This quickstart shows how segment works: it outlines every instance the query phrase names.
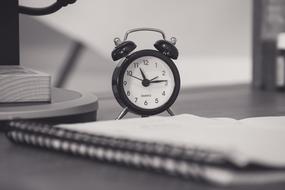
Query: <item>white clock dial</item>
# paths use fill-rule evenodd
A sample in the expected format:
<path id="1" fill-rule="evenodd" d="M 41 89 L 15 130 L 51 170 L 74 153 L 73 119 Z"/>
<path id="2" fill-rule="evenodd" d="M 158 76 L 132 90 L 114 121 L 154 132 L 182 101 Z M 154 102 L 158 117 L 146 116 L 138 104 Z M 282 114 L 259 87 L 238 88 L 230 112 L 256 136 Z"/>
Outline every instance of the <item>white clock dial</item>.
<path id="1" fill-rule="evenodd" d="M 130 64 L 127 68 L 124 74 L 123 81 L 123 85 L 125 93 L 131 103 L 143 109 L 153 109 L 158 108 L 164 105 L 170 99 L 172 94 L 174 90 L 175 85 L 174 76 L 172 71 L 168 65 L 162 60 L 156 57 L 150 56 L 145 56 L 137 59 Z"/>

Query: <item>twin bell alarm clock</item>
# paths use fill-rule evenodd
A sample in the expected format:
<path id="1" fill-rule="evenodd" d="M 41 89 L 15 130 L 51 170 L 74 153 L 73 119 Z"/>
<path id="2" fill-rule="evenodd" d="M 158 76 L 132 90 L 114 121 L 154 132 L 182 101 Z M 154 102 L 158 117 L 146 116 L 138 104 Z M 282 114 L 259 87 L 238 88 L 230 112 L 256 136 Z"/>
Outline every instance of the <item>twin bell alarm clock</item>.
<path id="1" fill-rule="evenodd" d="M 175 46 L 176 42 L 176 38 L 173 37 L 168 41 L 165 36 L 164 32 L 158 29 L 150 28 L 138 28 L 127 31 L 123 41 L 118 38 L 114 38 L 115 46 L 116 46 L 112 52 L 112 59 L 115 61 L 120 60 L 113 73 L 112 80 L 112 87 L 113 93 L 117 101 L 124 109 L 116 119 L 122 119 L 129 111 L 143 117 L 154 115 L 167 111 L 170 115 L 174 115 L 170 108 L 175 101 L 180 91 L 180 76 L 177 68 L 174 62 L 172 61 L 178 59 L 178 50 Z M 162 38 L 154 43 L 155 49 L 146 49 L 134 51 L 137 46 L 133 41 L 129 41 L 128 38 L 129 34 L 143 31 L 154 32 L 162 34 Z"/>

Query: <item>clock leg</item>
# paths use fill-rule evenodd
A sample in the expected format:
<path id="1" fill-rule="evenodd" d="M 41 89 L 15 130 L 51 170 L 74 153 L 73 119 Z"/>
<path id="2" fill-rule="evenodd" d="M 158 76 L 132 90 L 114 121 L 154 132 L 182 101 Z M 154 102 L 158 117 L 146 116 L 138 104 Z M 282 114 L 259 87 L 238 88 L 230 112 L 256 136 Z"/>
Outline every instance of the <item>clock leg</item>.
<path id="1" fill-rule="evenodd" d="M 170 116 L 175 116 L 174 112 L 169 108 L 168 110 L 167 108 L 167 112 L 168 112 Z"/>
<path id="2" fill-rule="evenodd" d="M 121 119 L 128 113 L 128 109 L 126 108 L 124 108 L 117 118 L 116 119 L 116 120 L 120 120 Z"/>

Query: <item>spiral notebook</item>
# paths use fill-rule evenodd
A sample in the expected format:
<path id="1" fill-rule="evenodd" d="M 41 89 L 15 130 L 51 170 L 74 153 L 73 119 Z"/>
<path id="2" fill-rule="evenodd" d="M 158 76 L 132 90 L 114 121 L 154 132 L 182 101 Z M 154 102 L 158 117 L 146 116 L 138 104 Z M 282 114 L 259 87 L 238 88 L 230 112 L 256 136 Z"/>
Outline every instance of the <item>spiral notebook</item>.
<path id="1" fill-rule="evenodd" d="M 253 184 L 285 181 L 285 152 L 283 148 L 285 141 L 285 117 L 251 118 L 243 120 L 236 120 L 228 118 L 206 118 L 185 114 L 172 117 L 154 117 L 114 121 L 94 122 L 82 124 L 73 124 L 52 126 L 43 124 L 19 121 L 10 121 L 7 136 L 16 143 L 20 143 L 80 156 L 106 162 L 139 168 L 195 180 L 223 185 L 232 184 Z"/>

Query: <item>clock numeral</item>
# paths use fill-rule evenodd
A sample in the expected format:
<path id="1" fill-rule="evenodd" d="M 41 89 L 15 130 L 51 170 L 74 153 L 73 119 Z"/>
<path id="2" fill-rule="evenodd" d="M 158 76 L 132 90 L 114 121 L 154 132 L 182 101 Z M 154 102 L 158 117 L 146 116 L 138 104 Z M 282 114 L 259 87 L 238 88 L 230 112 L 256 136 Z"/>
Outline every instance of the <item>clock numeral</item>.
<path id="1" fill-rule="evenodd" d="M 156 69 L 158 67 L 158 63 L 156 61 L 155 65 Z"/>
<path id="2" fill-rule="evenodd" d="M 127 96 L 130 96 L 131 92 L 130 94 L 130 91 L 127 91 Z"/>
<path id="3" fill-rule="evenodd" d="M 125 81 L 122 83 L 126 86 L 127 85 L 127 81 Z"/>
<path id="4" fill-rule="evenodd" d="M 135 102 L 139 101 L 138 100 L 137 96 L 136 98 L 135 96 Z"/>
<path id="5" fill-rule="evenodd" d="M 148 102 L 146 101 L 145 100 L 144 105 L 148 105 Z"/>
<path id="6" fill-rule="evenodd" d="M 159 103 L 159 101 L 157 97 L 155 100 L 155 103 Z"/>
<path id="7" fill-rule="evenodd" d="M 145 65 L 149 65 L 149 61 L 147 60 L 143 60 L 143 64 Z"/>
<path id="8" fill-rule="evenodd" d="M 132 76 L 132 71 L 127 71 L 127 75 Z"/>
<path id="9" fill-rule="evenodd" d="M 168 81 L 165 81 L 165 86 L 168 86 Z"/>
<path id="10" fill-rule="evenodd" d="M 138 68 L 139 67 L 139 63 L 138 62 L 134 62 L 136 63 L 132 63 L 134 64 L 134 68 Z"/>
<path id="11" fill-rule="evenodd" d="M 162 95 L 165 96 L 166 94 L 165 90 L 164 92 L 163 90 Z"/>
<path id="12" fill-rule="evenodd" d="M 165 76 L 166 75 L 166 71 L 164 69 L 162 72 L 162 76 Z"/>

